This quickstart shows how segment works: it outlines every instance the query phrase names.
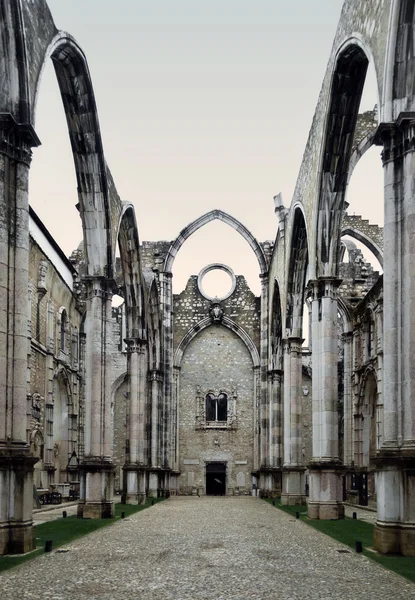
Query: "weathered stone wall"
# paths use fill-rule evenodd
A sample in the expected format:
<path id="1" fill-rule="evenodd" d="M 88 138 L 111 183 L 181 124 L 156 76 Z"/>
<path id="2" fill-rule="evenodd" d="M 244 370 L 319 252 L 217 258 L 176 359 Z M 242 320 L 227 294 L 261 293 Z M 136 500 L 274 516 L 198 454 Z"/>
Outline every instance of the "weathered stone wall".
<path id="1" fill-rule="evenodd" d="M 250 337 L 259 351 L 260 335 L 260 299 L 253 294 L 246 282 L 245 277 L 237 275 L 235 291 L 229 298 L 220 302 L 226 316 L 243 328 Z M 193 275 L 189 279 L 185 289 L 179 294 L 174 296 L 174 352 L 182 339 L 190 329 L 209 314 L 209 309 L 212 303 L 201 294 L 197 285 L 197 276 Z"/>
<path id="2" fill-rule="evenodd" d="M 28 308 L 27 433 L 27 438 L 33 452 L 39 459 L 35 467 L 35 485 L 42 487 L 76 478 L 76 473 L 69 473 L 66 469 L 71 452 L 75 450 L 78 457 L 82 452 L 79 443 L 80 424 L 82 420 L 81 391 L 80 336 L 82 314 L 79 309 L 77 298 L 57 267 L 36 241 L 30 236 Z M 73 274 L 70 263 L 61 258 L 67 280 Z M 62 308 L 66 311 L 66 324 L 64 328 L 64 344 L 62 340 Z M 46 240 L 44 246 L 51 249 L 51 254 L 55 257 L 58 250 Z"/>
<path id="3" fill-rule="evenodd" d="M 113 458 L 115 469 L 115 491 L 118 492 L 122 491 L 123 485 L 123 467 L 126 461 L 127 420 L 128 394 L 128 386 L 127 381 L 125 378 L 119 386 L 118 386 L 114 395 L 114 435 Z"/>
<path id="4" fill-rule="evenodd" d="M 251 473 L 253 469 L 254 409 L 254 376 L 252 359 L 246 346 L 236 334 L 222 325 L 213 324 L 201 332 L 191 341 L 184 354 L 181 366 L 180 381 L 179 413 L 180 417 L 179 434 L 180 462 L 180 492 L 189 494 L 194 487 L 204 492 L 205 486 L 205 463 L 212 461 L 223 461 L 227 463 L 227 492 L 231 493 L 236 488 L 242 493 L 248 493 L 251 488 Z M 227 402 L 231 402 L 231 395 L 236 394 L 236 423 L 231 429 L 196 429 L 197 393 L 203 398 L 211 390 L 224 390 L 229 394 Z"/>

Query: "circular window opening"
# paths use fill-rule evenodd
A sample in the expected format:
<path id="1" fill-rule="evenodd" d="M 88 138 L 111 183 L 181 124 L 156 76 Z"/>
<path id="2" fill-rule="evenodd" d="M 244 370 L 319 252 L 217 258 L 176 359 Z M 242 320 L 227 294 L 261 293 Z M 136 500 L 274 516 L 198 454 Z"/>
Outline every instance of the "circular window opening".
<path id="1" fill-rule="evenodd" d="M 236 281 L 233 271 L 225 265 L 217 264 L 207 266 L 201 271 L 198 277 L 198 287 L 203 296 L 210 300 L 217 299 L 222 300 L 227 298 L 234 292 Z"/>

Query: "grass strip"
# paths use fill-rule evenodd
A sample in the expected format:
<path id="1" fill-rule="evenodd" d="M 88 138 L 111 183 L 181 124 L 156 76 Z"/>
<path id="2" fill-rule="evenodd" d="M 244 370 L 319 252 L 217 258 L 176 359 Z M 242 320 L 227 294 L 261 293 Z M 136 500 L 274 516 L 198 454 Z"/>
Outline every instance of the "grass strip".
<path id="1" fill-rule="evenodd" d="M 110 525 L 121 519 L 121 514 L 124 513 L 126 518 L 163 500 L 164 499 L 147 499 L 146 503 L 142 505 L 135 505 L 115 504 L 115 517 L 110 519 L 79 519 L 75 516 L 71 516 L 44 523 L 36 526 L 36 550 L 24 555 L 12 555 L 0 556 L 0 572 L 7 570 L 30 560 L 44 553 L 44 548 L 46 540 L 52 540 L 52 544 L 53 550 L 76 539 L 93 532 L 99 529 Z M 62 511 L 65 510 L 65 505 L 62 505 Z"/>
<path id="2" fill-rule="evenodd" d="M 281 510 L 295 517 L 299 511 L 300 519 L 315 529 L 348 546 L 355 551 L 355 545 L 357 540 L 362 542 L 363 548 L 363 554 L 370 559 L 413 582 L 415 582 L 415 557 L 408 557 L 385 555 L 379 554 L 369 549 L 373 547 L 374 525 L 370 523 L 356 519 L 347 518 L 339 520 L 325 520 L 309 519 L 307 516 L 307 505 L 287 506 L 282 506 L 279 499 L 265 499 L 268 503 L 273 504 Z"/>

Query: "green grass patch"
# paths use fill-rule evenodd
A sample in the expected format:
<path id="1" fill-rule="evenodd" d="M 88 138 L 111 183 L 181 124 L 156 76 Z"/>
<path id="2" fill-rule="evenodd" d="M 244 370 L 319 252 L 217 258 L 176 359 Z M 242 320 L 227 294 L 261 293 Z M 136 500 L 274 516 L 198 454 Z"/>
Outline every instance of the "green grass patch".
<path id="1" fill-rule="evenodd" d="M 389 556 L 379 554 L 367 549 L 373 547 L 374 524 L 356 519 L 347 518 L 340 520 L 324 520 L 308 519 L 306 505 L 292 506 L 282 506 L 280 500 L 276 499 L 274 502 L 277 508 L 286 512 L 295 517 L 297 512 L 300 512 L 300 519 L 315 529 L 348 546 L 355 551 L 355 547 L 356 541 L 361 541 L 363 546 L 363 554 L 386 568 L 408 579 L 415 583 L 415 557 Z M 272 499 L 265 499 L 268 503 L 273 504 Z"/>
<path id="2" fill-rule="evenodd" d="M 79 519 L 75 516 L 70 516 L 66 518 L 61 518 L 45 523 L 36 526 L 36 550 L 24 555 L 15 556 L 11 555 L 4 556 L 0 556 L 0 572 L 12 568 L 36 557 L 44 553 L 45 542 L 52 539 L 52 546 L 54 550 L 65 544 L 99 529 L 110 525 L 121 519 L 121 514 L 124 512 L 126 518 L 134 514 L 159 502 L 164 499 L 147 499 L 146 504 L 137 506 L 121 504 L 115 504 L 115 518 L 107 519 Z M 66 507 L 62 504 L 62 511 Z"/>

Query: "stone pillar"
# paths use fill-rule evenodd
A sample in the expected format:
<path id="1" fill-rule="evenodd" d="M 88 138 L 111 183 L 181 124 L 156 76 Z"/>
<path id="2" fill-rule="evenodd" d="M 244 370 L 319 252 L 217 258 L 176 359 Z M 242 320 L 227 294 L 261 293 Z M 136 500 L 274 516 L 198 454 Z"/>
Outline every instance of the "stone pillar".
<path id="1" fill-rule="evenodd" d="M 161 373 L 155 369 L 150 372 L 149 380 L 151 387 L 151 440 L 150 459 L 151 467 L 149 475 L 149 486 L 148 495 L 151 497 L 157 497 L 157 491 L 159 487 L 160 461 L 159 442 L 160 405 L 160 389 L 162 382 L 162 378 Z"/>
<path id="2" fill-rule="evenodd" d="M 377 502 L 377 520 L 374 539 L 376 550 L 382 553 L 400 553 L 407 556 L 415 556 L 415 371 L 413 365 L 415 353 L 415 248 L 414 240 L 415 222 L 414 186 L 415 172 L 415 113 L 402 113 L 395 124 L 380 125 L 377 138 L 384 145 L 383 155 L 385 190 L 384 261 L 384 355 L 383 372 L 384 434 L 383 442 L 377 456 L 378 471 L 376 480 Z"/>
<path id="3" fill-rule="evenodd" d="M 343 391 L 344 433 L 343 462 L 346 467 L 351 467 L 354 459 L 354 410 L 352 381 L 353 365 L 353 332 L 345 332 L 343 335 L 343 357 L 344 363 L 343 386 Z"/>
<path id="4" fill-rule="evenodd" d="M 29 171 L 32 153 L 31 148 L 40 144 L 32 127 L 17 124 L 11 116 L 2 114 L 0 118 L 0 554 L 24 553 L 35 549 L 35 536 L 32 521 L 33 489 L 33 467 L 37 459 L 31 456 L 26 436 L 27 418 L 27 358 L 29 350 L 27 332 L 27 305 L 29 246 L 29 218 L 28 189 Z"/>
<path id="5" fill-rule="evenodd" d="M 163 352 L 164 374 L 164 388 L 161 419 L 162 423 L 161 436 L 162 434 L 162 467 L 166 472 L 164 478 L 164 488 L 168 489 L 170 482 L 170 478 L 167 472 L 171 469 L 172 459 L 172 447 L 171 438 L 172 434 L 171 419 L 173 378 L 173 340 L 172 317 L 172 305 L 173 301 L 172 286 L 172 273 L 168 272 L 160 272 L 161 294 L 161 300 L 163 315 Z"/>
<path id="6" fill-rule="evenodd" d="M 111 332 L 111 306 L 113 283 L 105 278 L 92 278 L 85 281 L 87 289 L 85 331 L 85 455 L 80 465 L 81 475 L 81 484 L 80 501 L 78 507 L 78 517 L 89 518 L 110 518 L 114 516 L 113 490 L 114 486 L 114 466 L 112 458 L 113 444 L 113 419 L 111 401 L 112 369 L 108 338 Z"/>
<path id="7" fill-rule="evenodd" d="M 284 339 L 284 458 L 282 480 L 282 490 L 281 501 L 283 505 L 303 504 L 305 500 L 305 489 L 303 456 L 302 449 L 302 347 L 303 339 L 295 337 Z"/>
<path id="8" fill-rule="evenodd" d="M 261 284 L 261 311 L 260 334 L 260 409 L 259 413 L 260 425 L 260 469 L 261 467 L 259 486 L 261 490 L 269 491 L 269 474 L 267 473 L 269 465 L 269 404 L 267 375 L 268 355 L 268 274 L 260 274 Z"/>
<path id="9" fill-rule="evenodd" d="M 313 348 L 312 359 L 313 381 L 312 415 L 313 425 L 313 453 L 310 465 L 310 493 L 308 501 L 308 514 L 310 518 L 321 519 L 333 519 L 344 518 L 344 507 L 342 501 L 342 478 L 343 470 L 339 459 L 338 442 L 338 316 L 337 293 L 338 281 L 333 278 L 323 278 L 313 283 L 312 316 L 312 328 Z"/>
<path id="10" fill-rule="evenodd" d="M 128 428 L 128 457 L 124 468 L 126 483 L 125 504 L 135 504 L 145 503 L 146 497 L 146 426 L 146 391 L 147 369 L 146 349 L 145 342 L 137 338 L 130 338 L 126 340 L 128 357 L 129 395 Z"/>
<path id="11" fill-rule="evenodd" d="M 269 407 L 269 466 L 272 478 L 272 491 L 281 492 L 281 483 L 282 429 L 282 414 L 281 410 L 282 396 L 282 383 L 283 379 L 281 370 L 274 370 L 269 372 L 268 376 L 269 384 L 269 396 L 270 400 Z"/>
<path id="12" fill-rule="evenodd" d="M 260 390 L 260 367 L 253 367 L 254 385 L 254 438 L 253 461 L 254 467 L 253 469 L 256 474 L 259 470 L 260 450 L 260 439 L 259 432 L 260 428 L 259 423 Z M 255 486 L 257 483 L 257 479 L 255 479 Z"/>

